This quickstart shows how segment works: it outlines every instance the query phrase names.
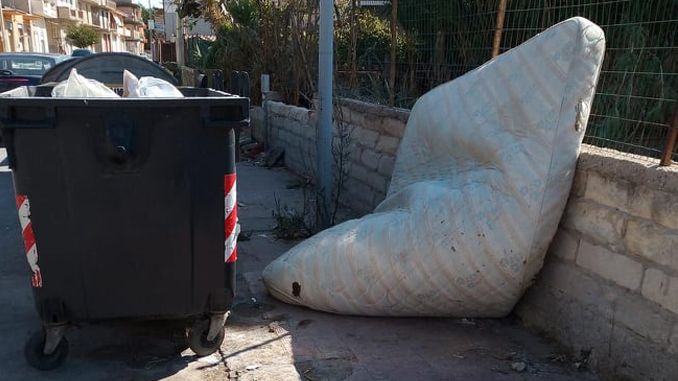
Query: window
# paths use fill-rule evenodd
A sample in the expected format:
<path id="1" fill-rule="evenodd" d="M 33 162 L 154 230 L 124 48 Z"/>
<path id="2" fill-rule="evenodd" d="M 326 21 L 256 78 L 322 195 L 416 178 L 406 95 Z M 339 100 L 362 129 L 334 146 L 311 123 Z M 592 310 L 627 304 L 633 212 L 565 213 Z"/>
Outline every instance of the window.
<path id="1" fill-rule="evenodd" d="M 14 73 L 20 75 L 41 75 L 53 66 L 50 60 L 37 57 L 8 57 L 2 59 L 0 62 L 0 67 L 10 70 Z"/>

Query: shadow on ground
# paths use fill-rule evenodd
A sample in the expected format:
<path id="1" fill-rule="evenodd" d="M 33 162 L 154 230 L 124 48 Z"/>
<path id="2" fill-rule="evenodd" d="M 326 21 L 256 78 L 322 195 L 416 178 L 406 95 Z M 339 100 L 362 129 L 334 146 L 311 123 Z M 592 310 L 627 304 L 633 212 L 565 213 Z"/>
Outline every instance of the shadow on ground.
<path id="1" fill-rule="evenodd" d="M 240 243 L 237 282 L 237 296 L 228 322 L 225 342 L 218 353 L 199 359 L 183 346 L 183 325 L 172 322 L 123 322 L 89 325 L 69 330 L 70 355 L 63 367 L 47 373 L 39 372 L 27 366 L 22 353 L 24 343 L 39 324 L 33 305 L 29 279 L 13 197 L 11 174 L 6 167 L 4 150 L 0 151 L 0 187 L 0 304 L 3 308 L 0 319 L 0 380 L 225 380 L 377 380 L 596 380 L 595 375 L 577 370 L 576 361 L 541 339 L 528 333 L 509 319 L 491 320 L 346 317 L 318 312 L 281 303 L 268 296 L 261 281 L 261 270 L 270 262 L 297 243 L 277 240 L 272 236 L 274 197 L 289 205 L 300 205 L 303 192 L 288 185 L 299 180 L 282 169 L 267 169 L 243 162 L 239 166 L 238 190 L 240 223 L 249 240 Z"/>

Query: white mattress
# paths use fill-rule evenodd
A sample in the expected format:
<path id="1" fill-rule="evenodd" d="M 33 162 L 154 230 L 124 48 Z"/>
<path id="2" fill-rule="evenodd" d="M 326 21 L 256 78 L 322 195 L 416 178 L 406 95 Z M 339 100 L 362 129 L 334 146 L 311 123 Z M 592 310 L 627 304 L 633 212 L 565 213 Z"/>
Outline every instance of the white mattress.
<path id="1" fill-rule="evenodd" d="M 334 313 L 358 315 L 411 316 L 501 317 L 509 313 L 542 266 L 545 253 L 555 233 L 569 194 L 576 164 L 604 53 L 605 39 L 601 28 L 583 18 L 573 18 L 558 24 L 463 76 L 436 88 L 421 97 L 412 110 L 400 148 L 387 198 L 370 215 L 335 226 L 301 243 L 267 266 L 263 273 L 264 282 L 271 294 L 284 301 Z"/>

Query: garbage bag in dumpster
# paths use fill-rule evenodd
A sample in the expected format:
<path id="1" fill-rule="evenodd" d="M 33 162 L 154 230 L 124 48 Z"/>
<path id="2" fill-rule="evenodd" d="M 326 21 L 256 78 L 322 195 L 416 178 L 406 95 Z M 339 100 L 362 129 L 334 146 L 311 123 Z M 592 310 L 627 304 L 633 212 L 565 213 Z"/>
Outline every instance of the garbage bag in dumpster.
<path id="1" fill-rule="evenodd" d="M 53 88 L 51 94 L 55 98 L 60 97 L 81 98 L 92 98 L 96 97 L 103 98 L 119 98 L 118 94 L 100 82 L 95 80 L 89 79 L 77 73 L 77 69 L 73 68 L 71 71 L 67 80 L 60 83 Z"/>
<path id="2" fill-rule="evenodd" d="M 263 278 L 269 292 L 283 301 L 340 314 L 408 316 L 500 317 L 509 313 L 542 266 L 544 255 L 556 230 L 568 197 L 602 62 L 605 42 L 602 29 L 584 18 L 572 18 L 552 27 L 526 42 L 461 77 L 434 89 L 420 98 L 412 110 L 399 151 L 387 197 L 370 215 L 335 226 L 301 243 L 265 268 Z"/>
<path id="3" fill-rule="evenodd" d="M 43 84 L 55 82 L 60 82 L 68 79 L 71 69 L 75 68 L 80 74 L 89 79 L 96 80 L 114 88 L 121 88 L 123 83 L 123 73 L 125 69 L 139 78 L 147 76 L 163 79 L 175 86 L 177 83 L 172 74 L 160 66 L 146 59 L 136 55 L 128 53 L 98 53 L 81 58 L 65 61 L 53 67 L 44 74 L 41 80 Z"/>
<path id="4" fill-rule="evenodd" d="M 85 99 L 39 97 L 35 94 L 50 94 L 51 90 L 33 87 L 0 96 L 0 128 L 4 136 L 13 177 L 17 204 L 29 264 L 36 306 L 45 328 L 28 341 L 25 352 L 30 363 L 40 369 L 51 369 L 63 362 L 67 349 L 64 329 L 70 324 L 111 319 L 180 319 L 193 324 L 187 339 L 191 348 L 200 356 L 216 351 L 224 338 L 223 325 L 235 292 L 236 233 L 235 127 L 249 122 L 249 99 L 207 89 L 182 88 L 185 98 L 155 99 L 151 98 Z"/>

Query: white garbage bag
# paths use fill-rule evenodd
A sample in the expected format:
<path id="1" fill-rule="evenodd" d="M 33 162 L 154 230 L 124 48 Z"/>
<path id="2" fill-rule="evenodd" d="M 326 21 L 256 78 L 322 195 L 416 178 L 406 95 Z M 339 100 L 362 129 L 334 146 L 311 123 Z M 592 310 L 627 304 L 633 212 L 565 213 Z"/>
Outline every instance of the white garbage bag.
<path id="1" fill-rule="evenodd" d="M 139 79 L 139 93 L 141 97 L 149 97 L 170 98 L 183 97 L 183 95 L 177 88 L 167 81 L 162 79 L 148 76 Z"/>
<path id="2" fill-rule="evenodd" d="M 96 98 L 100 97 L 107 98 L 109 97 L 116 98 L 120 97 L 112 90 L 102 83 L 93 79 L 89 79 L 77 73 L 77 71 L 74 67 L 71 71 L 67 80 L 60 83 L 52 89 L 52 97 L 57 98 L 61 97 L 76 98 Z"/>
<path id="3" fill-rule="evenodd" d="M 500 317 L 509 313 L 542 266 L 545 253 L 555 233 L 568 197 L 603 58 L 605 42 L 602 30 L 590 21 L 577 17 L 562 22 L 467 74 L 434 89 L 420 98 L 412 110 L 400 148 L 388 195 L 373 214 L 335 226 L 301 243 L 267 266 L 263 273 L 264 282 L 271 294 L 283 301 L 333 313 L 363 315 L 412 316 Z"/>
<path id="4" fill-rule="evenodd" d="M 139 79 L 135 75 L 125 69 L 123 72 L 123 97 L 140 97 L 139 88 Z"/>
<path id="5" fill-rule="evenodd" d="M 7 98 L 26 97 L 30 97 L 31 95 L 28 89 L 29 88 L 25 86 L 21 86 L 4 92 L 0 93 L 0 97 Z"/>
<path id="6" fill-rule="evenodd" d="M 133 74 L 125 70 L 123 73 L 123 97 L 145 97 L 170 98 L 183 97 L 183 94 L 173 85 L 165 80 L 149 76 L 142 77 L 139 79 Z"/>

